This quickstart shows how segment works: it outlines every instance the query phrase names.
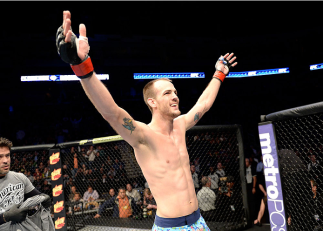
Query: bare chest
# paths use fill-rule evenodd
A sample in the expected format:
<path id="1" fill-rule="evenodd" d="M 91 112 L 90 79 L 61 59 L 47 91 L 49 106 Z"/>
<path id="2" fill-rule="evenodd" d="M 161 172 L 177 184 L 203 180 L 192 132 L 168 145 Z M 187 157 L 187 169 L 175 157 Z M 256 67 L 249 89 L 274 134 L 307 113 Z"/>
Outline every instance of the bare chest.
<path id="1" fill-rule="evenodd" d="M 188 155 L 185 141 L 185 137 L 175 133 L 172 137 L 167 137 L 163 135 L 159 134 L 155 134 L 150 137 L 150 142 L 149 149 L 145 150 L 145 154 L 141 156 L 140 154 L 136 155 L 139 162 L 141 162 L 144 166 L 146 161 L 149 162 L 149 166 L 152 166 L 151 162 L 155 168 L 162 167 L 160 168 L 171 170 L 175 170 L 189 163 L 189 159 Z M 146 158 L 140 158 L 144 156 Z"/>

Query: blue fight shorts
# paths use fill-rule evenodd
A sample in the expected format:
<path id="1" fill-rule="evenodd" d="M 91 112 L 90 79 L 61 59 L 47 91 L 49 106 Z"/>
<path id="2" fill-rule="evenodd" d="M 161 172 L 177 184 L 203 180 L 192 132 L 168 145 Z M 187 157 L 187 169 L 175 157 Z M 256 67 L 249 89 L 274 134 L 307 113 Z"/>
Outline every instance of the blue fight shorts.
<path id="1" fill-rule="evenodd" d="M 210 231 L 203 218 L 200 213 L 200 209 L 197 210 L 189 215 L 176 218 L 163 218 L 156 215 L 154 224 L 152 228 L 152 231 L 185 231 Z"/>

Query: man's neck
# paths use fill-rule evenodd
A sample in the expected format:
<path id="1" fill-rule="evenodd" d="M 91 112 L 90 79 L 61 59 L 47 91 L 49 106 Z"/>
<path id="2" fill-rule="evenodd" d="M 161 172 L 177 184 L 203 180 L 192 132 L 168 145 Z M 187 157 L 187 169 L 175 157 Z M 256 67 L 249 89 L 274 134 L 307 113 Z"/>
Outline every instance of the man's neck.
<path id="1" fill-rule="evenodd" d="M 148 125 L 153 131 L 160 133 L 164 135 L 169 136 L 172 134 L 173 130 L 173 124 L 174 120 L 168 117 L 165 117 L 159 114 L 157 115 L 153 115 L 153 117 L 151 121 Z"/>

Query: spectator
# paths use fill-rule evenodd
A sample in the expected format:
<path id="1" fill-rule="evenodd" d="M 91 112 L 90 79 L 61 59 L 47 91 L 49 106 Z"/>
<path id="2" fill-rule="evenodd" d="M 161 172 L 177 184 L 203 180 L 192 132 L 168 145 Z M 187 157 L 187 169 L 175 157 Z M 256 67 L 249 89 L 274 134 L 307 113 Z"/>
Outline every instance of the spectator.
<path id="1" fill-rule="evenodd" d="M 193 165 L 191 165 L 191 168 L 190 168 L 192 176 L 195 189 L 196 194 L 197 192 L 198 191 L 200 186 L 199 187 L 199 182 L 198 175 L 195 171 L 195 166 Z"/>
<path id="2" fill-rule="evenodd" d="M 313 179 L 311 182 L 311 187 L 313 195 L 312 197 L 311 195 L 310 201 L 308 204 L 308 213 L 310 220 L 310 230 L 318 231 L 323 230 L 323 224 L 322 220 L 323 216 L 323 209 L 322 211 L 323 205 L 323 198 L 317 192 L 318 188 L 318 184 Z"/>
<path id="3" fill-rule="evenodd" d="M 126 194 L 129 198 L 130 197 L 134 198 L 136 204 L 141 204 L 141 196 L 138 190 L 133 189 L 131 185 L 132 184 L 127 184 L 126 187 L 127 189 Z"/>
<path id="4" fill-rule="evenodd" d="M 36 177 L 38 176 L 41 176 L 42 175 L 40 171 L 39 172 L 39 168 L 36 168 L 35 171 L 36 172 L 32 175 Z"/>
<path id="5" fill-rule="evenodd" d="M 210 187 L 213 191 L 217 191 L 218 187 L 218 184 L 219 178 L 214 169 L 215 168 L 211 166 L 211 167 L 208 168 L 210 169 L 209 176 L 211 180 L 211 187 Z"/>
<path id="6" fill-rule="evenodd" d="M 256 187 L 257 179 L 256 172 L 254 171 L 255 169 L 250 165 L 249 158 L 245 158 L 246 174 L 245 178 L 246 176 L 247 193 L 247 197 L 249 206 L 250 214 L 250 219 L 253 221 L 255 218 L 255 204 L 254 195 L 256 192 Z"/>
<path id="7" fill-rule="evenodd" d="M 157 205 L 152 193 L 151 192 L 149 188 L 145 188 L 144 191 L 143 205 L 146 206 L 147 210 L 147 215 L 151 217 L 155 217 L 157 208 Z"/>
<path id="8" fill-rule="evenodd" d="M 48 182 L 49 184 L 51 180 L 51 171 L 50 173 L 49 168 L 45 167 L 42 175 L 43 179 L 46 179 Z"/>
<path id="9" fill-rule="evenodd" d="M 116 176 L 116 172 L 114 168 L 112 167 L 111 167 L 108 173 L 108 176 L 112 176 L 114 178 Z"/>
<path id="10" fill-rule="evenodd" d="M 74 168 L 72 172 L 72 177 L 74 178 L 76 173 L 78 169 L 78 157 L 77 153 L 74 153 Z"/>
<path id="11" fill-rule="evenodd" d="M 89 169 L 88 171 L 87 178 L 87 183 L 93 185 L 96 183 L 97 179 L 96 173 L 95 175 L 92 170 L 93 169 Z"/>
<path id="12" fill-rule="evenodd" d="M 132 188 L 139 188 L 139 186 L 137 182 L 135 181 L 134 181 L 132 186 L 134 187 Z"/>
<path id="13" fill-rule="evenodd" d="M 88 190 L 85 192 L 83 197 L 83 201 L 86 202 L 85 207 L 85 209 L 91 209 L 93 206 L 95 209 L 99 206 L 97 201 L 95 200 L 99 199 L 99 195 L 97 191 L 95 190 L 93 190 L 92 186 L 88 186 Z"/>
<path id="14" fill-rule="evenodd" d="M 316 158 L 316 154 L 314 153 L 313 152 L 310 156 L 310 162 L 307 167 L 308 167 L 308 170 L 312 178 L 314 178 L 317 183 L 320 183 L 321 181 L 322 180 L 318 177 L 323 173 L 323 168 L 320 164 L 320 163 Z"/>
<path id="15" fill-rule="evenodd" d="M 262 154 L 259 159 L 259 161 L 256 168 L 256 172 L 258 173 L 263 172 L 264 169 L 263 160 Z"/>
<path id="16" fill-rule="evenodd" d="M 211 178 L 206 176 L 203 176 L 201 180 L 202 188 L 198 191 L 197 195 L 198 205 L 201 211 L 201 214 L 205 220 L 210 220 L 212 214 L 213 215 L 214 214 L 215 206 L 216 195 L 214 191 L 210 189 L 211 185 Z"/>
<path id="17" fill-rule="evenodd" d="M 219 178 L 227 176 L 226 175 L 226 174 L 224 170 L 221 162 L 220 161 L 217 165 L 217 168 L 216 173 L 219 177 Z"/>
<path id="18" fill-rule="evenodd" d="M 47 180 L 44 180 L 43 183 L 42 187 L 41 192 L 48 195 L 52 195 L 51 192 L 51 186 L 49 185 Z"/>
<path id="19" fill-rule="evenodd" d="M 69 200 L 72 201 L 73 200 L 75 195 L 77 191 L 76 186 L 74 185 L 72 186 L 71 187 L 71 191 L 69 195 Z"/>
<path id="20" fill-rule="evenodd" d="M 199 158 L 197 158 L 199 157 L 195 158 L 194 162 L 195 170 L 197 174 L 200 174 L 201 169 L 200 168 Z"/>
<path id="21" fill-rule="evenodd" d="M 66 184 L 69 179 L 71 176 L 71 170 L 68 169 L 66 164 L 64 164 L 62 170 L 63 179 L 64 189 L 66 186 Z"/>
<path id="22" fill-rule="evenodd" d="M 84 145 L 81 149 L 81 150 L 78 157 L 79 157 L 78 161 L 80 165 L 81 166 L 85 165 L 85 167 L 88 162 L 88 157 L 85 150 L 85 149 Z"/>
<path id="23" fill-rule="evenodd" d="M 235 192 L 234 187 L 234 179 L 232 176 L 228 176 L 220 179 L 224 179 L 223 180 L 219 185 L 219 193 L 215 204 L 216 212 L 216 216 L 215 220 L 219 222 L 233 222 L 237 220 L 237 217 L 242 217 L 243 215 L 243 211 L 242 204 L 235 202 L 238 201 L 240 197 L 241 198 L 240 194 Z"/>
<path id="24" fill-rule="evenodd" d="M 26 177 L 27 175 L 27 177 L 30 181 L 32 184 L 34 181 L 34 177 L 32 176 L 30 171 L 28 171 Z"/>
<path id="25" fill-rule="evenodd" d="M 260 203 L 256 203 L 256 208 L 260 208 L 258 214 L 257 219 L 253 221 L 255 225 L 262 226 L 262 219 L 266 211 L 266 215 L 268 215 L 267 200 L 266 186 L 265 181 L 265 177 L 263 173 L 262 172 L 258 174 L 257 175 L 257 184 L 259 189 L 257 193 L 257 202 L 260 201 L 258 202 Z"/>
<path id="26" fill-rule="evenodd" d="M 92 169 L 93 167 L 93 163 L 96 157 L 96 149 L 95 151 L 94 146 L 91 145 L 88 151 L 87 152 L 88 159 L 89 163 L 89 169 Z"/>
<path id="27" fill-rule="evenodd" d="M 81 196 L 79 192 L 75 192 L 73 199 L 71 200 L 73 207 L 74 212 L 78 212 L 82 210 L 83 204 L 83 199 L 82 201 Z M 67 212 L 67 214 L 71 214 L 71 212 Z"/>
<path id="28" fill-rule="evenodd" d="M 107 193 L 103 195 L 102 194 L 102 198 L 106 199 L 107 200 L 108 200 L 115 196 L 115 190 L 112 188 L 111 188 L 108 193 Z"/>
<path id="29" fill-rule="evenodd" d="M 109 207 L 113 206 L 113 217 L 126 218 L 137 215 L 137 213 L 135 203 L 133 198 L 131 197 L 126 196 L 126 191 L 124 188 L 120 188 L 119 191 L 118 195 L 113 197 L 110 199 L 104 202 L 100 207 L 98 213 L 93 217 L 95 218 L 99 218 L 108 206 Z"/>

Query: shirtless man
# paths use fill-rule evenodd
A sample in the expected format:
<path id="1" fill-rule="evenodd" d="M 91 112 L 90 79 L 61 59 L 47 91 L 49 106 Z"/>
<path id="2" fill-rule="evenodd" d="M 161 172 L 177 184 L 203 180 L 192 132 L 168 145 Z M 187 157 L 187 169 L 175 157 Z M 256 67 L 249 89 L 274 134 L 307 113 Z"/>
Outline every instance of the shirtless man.
<path id="1" fill-rule="evenodd" d="M 115 130 L 118 134 L 134 148 L 136 158 L 148 183 L 157 203 L 158 207 L 153 230 L 163 230 L 169 228 L 186 226 L 186 230 L 196 229 L 209 230 L 198 208 L 198 203 L 190 170 L 189 158 L 185 141 L 185 134 L 187 130 L 194 126 L 211 107 L 217 95 L 221 84 L 228 73 L 230 66 L 236 66 L 238 62 L 232 63 L 236 58 L 233 53 L 222 56 L 216 64 L 216 71 L 211 81 L 192 109 L 186 114 L 180 116 L 179 101 L 176 89 L 169 79 L 157 79 L 150 82 L 143 89 L 144 100 L 152 113 L 152 120 L 148 125 L 135 120 L 123 109 L 118 106 L 114 101 L 108 90 L 96 76 L 89 55 L 89 46 L 86 36 L 86 29 L 84 24 L 80 24 L 78 40 L 71 30 L 71 15 L 69 11 L 63 11 L 63 25 L 57 30 L 56 42 L 57 48 L 62 60 L 70 64 L 74 72 L 81 80 L 82 87 L 89 98 L 101 115 Z"/>

